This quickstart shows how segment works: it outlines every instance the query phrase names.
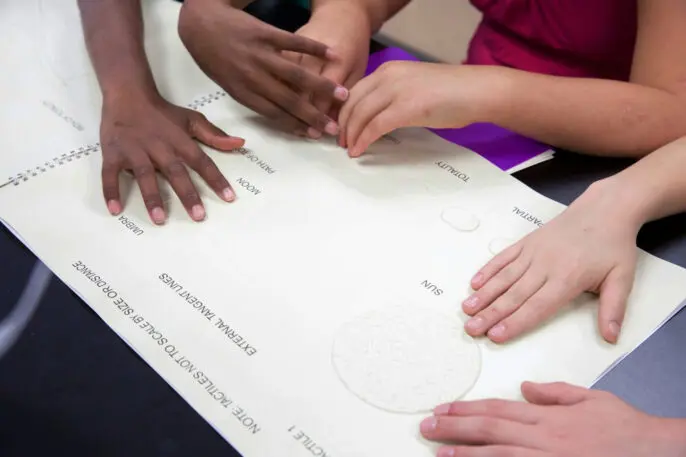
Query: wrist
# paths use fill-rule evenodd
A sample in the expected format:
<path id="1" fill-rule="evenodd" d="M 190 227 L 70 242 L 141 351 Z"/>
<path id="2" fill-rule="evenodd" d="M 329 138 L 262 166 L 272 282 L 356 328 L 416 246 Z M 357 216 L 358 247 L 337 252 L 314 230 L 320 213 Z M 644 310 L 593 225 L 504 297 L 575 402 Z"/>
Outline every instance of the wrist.
<path id="1" fill-rule="evenodd" d="M 569 206 L 592 205 L 596 208 L 595 214 L 601 215 L 605 220 L 609 220 L 619 224 L 637 233 L 644 224 L 649 221 L 655 203 L 649 194 L 643 193 L 637 184 L 629 182 L 620 175 L 614 175 L 595 182 L 589 186 L 585 192 Z"/>
<path id="2" fill-rule="evenodd" d="M 148 85 L 136 83 L 120 83 L 108 86 L 104 84 L 102 92 L 104 105 L 121 104 L 146 103 L 155 104 L 163 100 L 156 88 Z"/>
<path id="3" fill-rule="evenodd" d="M 510 109 L 514 85 L 512 77 L 507 68 L 483 65 L 461 65 L 451 65 L 453 74 L 456 78 L 455 85 L 457 98 L 455 102 L 455 109 L 462 113 L 460 117 L 464 119 L 464 109 L 469 109 L 467 116 L 470 123 L 491 123 L 499 125 L 504 112 Z"/>
<path id="4" fill-rule="evenodd" d="M 356 0 L 329 0 L 327 1 L 312 1 L 312 20 L 329 19 L 334 24 L 340 24 L 342 20 L 346 23 L 354 24 L 356 29 L 363 27 L 372 35 L 383 25 L 383 21 L 376 18 L 377 14 L 367 4 L 367 2 Z"/>

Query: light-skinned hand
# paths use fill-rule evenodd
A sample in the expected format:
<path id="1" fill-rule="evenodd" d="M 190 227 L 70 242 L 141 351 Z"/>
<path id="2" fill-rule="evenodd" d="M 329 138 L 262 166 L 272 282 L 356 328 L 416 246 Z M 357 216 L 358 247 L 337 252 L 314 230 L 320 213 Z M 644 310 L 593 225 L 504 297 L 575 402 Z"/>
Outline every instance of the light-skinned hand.
<path id="1" fill-rule="evenodd" d="M 686 455 L 686 420 L 660 418 L 640 412 L 610 393 L 582 388 L 562 383 L 542 384 L 524 383 L 521 390 L 527 402 L 492 400 L 460 402 L 438 406 L 433 415 L 420 424 L 420 431 L 425 438 L 445 444 L 436 452 L 438 457 L 677 457 Z"/>
<path id="2" fill-rule="evenodd" d="M 370 145 L 387 133 L 403 127 L 458 128 L 479 121 L 489 108 L 488 96 L 479 96 L 479 103 L 472 103 L 475 94 L 489 94 L 495 92 L 488 76 L 478 66 L 464 66 L 419 62 L 393 61 L 380 66 L 375 72 L 361 80 L 351 91 L 348 101 L 344 104 L 339 117 L 341 132 L 339 136 L 339 145 L 348 148 L 349 156 L 355 158 L 366 152 Z"/>
<path id="3" fill-rule="evenodd" d="M 473 336 L 486 335 L 496 343 L 503 343 L 519 336 L 548 320 L 562 308 L 584 292 L 599 293 L 598 327 L 601 334 L 608 342 L 616 342 L 620 333 L 628 298 L 633 286 L 637 257 L 636 237 L 642 222 L 633 218 L 623 205 L 618 205 L 613 193 L 606 192 L 604 187 L 592 186 L 558 216 L 500 253 L 479 270 L 471 282 L 474 293 L 463 302 L 463 311 L 472 317 L 466 322 L 466 331 Z"/>
<path id="4" fill-rule="evenodd" d="M 326 3 L 315 9 L 308 23 L 297 31 L 295 34 L 326 45 L 336 54 L 336 59 L 324 59 L 303 53 L 286 52 L 286 56 L 310 73 L 319 75 L 347 89 L 351 89 L 363 76 L 368 62 L 371 33 L 366 13 L 353 3 L 339 1 Z M 312 103 L 318 111 L 328 114 L 333 120 L 337 120 L 341 102 L 331 97 L 302 90 L 301 95 L 308 103 Z M 320 138 L 323 132 L 311 127 L 305 132 L 297 132 L 313 138 Z"/>

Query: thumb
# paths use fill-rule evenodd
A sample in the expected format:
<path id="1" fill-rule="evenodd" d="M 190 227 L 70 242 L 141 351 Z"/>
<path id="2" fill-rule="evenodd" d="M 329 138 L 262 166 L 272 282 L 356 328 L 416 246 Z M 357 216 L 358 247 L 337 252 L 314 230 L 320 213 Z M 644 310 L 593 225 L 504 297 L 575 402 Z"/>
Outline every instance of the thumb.
<path id="1" fill-rule="evenodd" d="M 230 151 L 242 147 L 245 143 L 244 139 L 230 136 L 209 121 L 204 115 L 197 113 L 197 115 L 192 117 L 190 123 L 190 132 L 193 137 L 206 145 L 221 151 Z"/>
<path id="2" fill-rule="evenodd" d="M 618 339 L 622 323 L 624 319 L 627 303 L 633 284 L 634 277 L 632 269 L 628 271 L 620 267 L 614 267 L 607 276 L 600 287 L 600 303 L 598 320 L 599 330 L 604 339 L 611 343 L 616 343 Z"/>
<path id="3" fill-rule="evenodd" d="M 521 387 L 522 394 L 527 401 L 532 404 L 545 406 L 550 405 L 557 405 L 568 406 L 580 403 L 589 397 L 590 391 L 587 389 L 560 382 L 543 384 L 527 382 L 524 382 Z"/>

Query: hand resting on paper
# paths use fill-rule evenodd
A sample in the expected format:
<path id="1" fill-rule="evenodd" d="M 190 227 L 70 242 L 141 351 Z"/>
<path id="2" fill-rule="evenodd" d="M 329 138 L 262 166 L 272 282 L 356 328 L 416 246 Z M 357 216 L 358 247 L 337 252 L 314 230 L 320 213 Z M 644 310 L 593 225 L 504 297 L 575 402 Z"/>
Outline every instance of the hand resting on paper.
<path id="1" fill-rule="evenodd" d="M 494 342 L 503 343 L 532 329 L 546 320 L 583 292 L 600 293 L 599 324 L 600 333 L 607 341 L 616 342 L 624 314 L 627 299 L 632 288 L 637 257 L 636 237 L 641 225 L 613 199 L 612 194 L 594 186 L 557 217 L 498 254 L 475 275 L 471 282 L 474 293 L 463 302 L 463 311 L 471 317 L 466 324 L 466 331 L 473 336 L 487 335 Z"/>
<path id="2" fill-rule="evenodd" d="M 479 401 L 461 402 L 438 406 L 433 417 L 426 418 L 420 425 L 421 434 L 426 438 L 444 444 L 438 449 L 437 457 L 619 457 L 674 457 L 686 455 L 686 420 L 660 418 L 640 412 L 610 393 L 582 388 L 562 383 L 542 384 L 524 383 L 521 390 L 527 402 L 518 402 L 492 399 Z"/>
<path id="3" fill-rule="evenodd" d="M 508 341 L 539 325 L 584 291 L 600 293 L 598 322 L 601 335 L 609 342 L 616 342 L 623 320 L 627 299 L 633 286 L 637 257 L 636 236 L 644 223 L 686 211 L 686 182 L 682 175 L 686 162 L 686 138 L 681 138 L 653 152 L 619 173 L 593 184 L 559 216 L 497 255 L 480 270 L 471 281 L 475 293 L 463 303 L 463 310 L 472 317 L 466 324 L 466 331 L 473 336 L 485 335 L 499 344 Z"/>
<path id="4" fill-rule="evenodd" d="M 160 94 L 156 86 L 143 44 L 143 18 L 139 0 L 116 0 L 104 1 L 78 0 L 86 43 L 103 97 L 101 128 L 100 132 L 103 156 L 102 183 L 105 200 L 110 213 L 116 215 L 123 210 L 118 179 L 121 170 L 132 170 L 137 181 L 151 219 L 157 224 L 164 223 L 166 216 L 155 171 L 159 171 L 168 179 L 193 220 L 200 221 L 205 218 L 205 210 L 197 190 L 190 179 L 187 166 L 193 168 L 223 200 L 231 201 L 235 198 L 229 184 L 213 162 L 200 148 L 194 139 L 220 150 L 226 151 L 243 146 L 243 139 L 230 137 L 211 124 L 199 113 L 168 103 Z"/>
<path id="5" fill-rule="evenodd" d="M 348 90 L 333 81 L 286 58 L 284 52 L 291 52 L 316 59 L 324 63 L 338 59 L 327 45 L 300 35 L 289 33 L 260 21 L 247 13 L 233 6 L 226 0 L 186 0 L 181 10 L 179 21 L 179 34 L 184 44 L 201 69 L 237 101 L 273 121 L 281 128 L 287 131 L 306 131 L 310 128 L 333 135 L 338 134 L 338 125 L 328 114 L 316 108 L 308 97 L 301 97 L 301 93 L 313 94 L 324 100 L 347 100 Z"/>
<path id="6" fill-rule="evenodd" d="M 195 170 L 224 201 L 231 202 L 236 197 L 229 183 L 211 159 L 194 140 L 198 140 L 209 146 L 222 151 L 229 151 L 243 146 L 244 140 L 229 136 L 207 120 L 201 113 L 171 104 L 160 97 L 155 100 L 119 98 L 112 100 L 105 99 L 102 112 L 101 137 L 103 159 L 102 174 L 103 193 L 110 213 L 115 215 L 123 211 L 119 189 L 119 173 L 125 169 L 133 171 L 150 217 L 155 224 L 162 224 L 167 219 L 157 180 L 156 169 L 168 180 L 192 219 L 199 222 L 205 219 L 205 210 L 198 191 L 191 180 L 187 166 Z"/>

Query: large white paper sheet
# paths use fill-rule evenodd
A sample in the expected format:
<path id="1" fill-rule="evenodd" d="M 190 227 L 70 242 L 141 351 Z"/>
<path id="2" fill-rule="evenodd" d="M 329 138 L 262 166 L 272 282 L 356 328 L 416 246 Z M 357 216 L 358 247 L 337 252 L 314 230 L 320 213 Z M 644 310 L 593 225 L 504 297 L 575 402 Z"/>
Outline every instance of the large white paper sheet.
<path id="1" fill-rule="evenodd" d="M 20 157 L 22 163 L 3 157 L 1 164 L 11 182 L 0 189 L 0 217 L 37 255 L 243 455 L 430 456 L 433 448 L 418 437 L 418 424 L 423 415 L 390 413 L 368 405 L 346 390 L 331 365 L 331 348 L 335 332 L 344 324 L 370 310 L 402 305 L 441 311 L 462 317 L 459 304 L 468 294 L 469 277 L 491 256 L 488 246 L 495 239 L 517 239 L 559 214 L 565 207 L 539 195 L 472 152 L 455 146 L 422 129 L 403 129 L 382 140 L 361 160 L 352 161 L 332 142 L 310 142 L 272 131 L 254 114 L 230 100 L 197 70 L 173 33 L 162 27 L 151 47 L 156 50 L 155 72 L 166 94 L 179 103 L 191 103 L 223 129 L 247 139 L 245 150 L 228 154 L 207 150 L 238 191 L 238 199 L 233 205 L 220 201 L 199 179 L 209 218 L 201 224 L 193 223 L 165 184 L 171 220 L 163 227 L 152 226 L 131 179 L 122 178 L 127 198 L 125 213 L 115 218 L 106 213 L 100 190 L 100 157 L 96 143 L 99 105 L 92 75 L 83 60 L 75 57 L 60 79 L 45 73 L 36 80 L 14 79 L 11 101 L 0 107 L 4 124 L 18 130 L 30 118 L 44 134 L 25 143 L 3 136 L 0 140 L 5 156 Z M 521 381 L 564 381 L 588 386 L 619 357 L 633 349 L 672 313 L 686 294 L 686 271 L 641 251 L 636 280 L 620 342 L 616 346 L 603 342 L 596 329 L 597 300 L 586 295 L 548 324 L 513 343 L 499 346 L 480 340 L 481 374 L 465 398 L 518 398 Z M 457 206 L 479 221 L 473 231 L 457 231 L 442 219 L 443 211 Z M 148 2 L 154 20 L 171 25 L 178 10 L 165 2 Z M 40 102 L 48 97 L 60 110 L 48 109 Z M 74 32 L 65 37 L 67 44 L 79 40 Z M 8 17 L 19 18 L 24 12 L 15 8 Z M 67 16 L 75 12 L 59 0 Z"/>

